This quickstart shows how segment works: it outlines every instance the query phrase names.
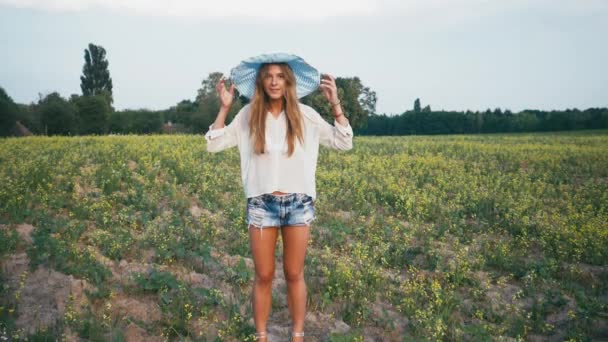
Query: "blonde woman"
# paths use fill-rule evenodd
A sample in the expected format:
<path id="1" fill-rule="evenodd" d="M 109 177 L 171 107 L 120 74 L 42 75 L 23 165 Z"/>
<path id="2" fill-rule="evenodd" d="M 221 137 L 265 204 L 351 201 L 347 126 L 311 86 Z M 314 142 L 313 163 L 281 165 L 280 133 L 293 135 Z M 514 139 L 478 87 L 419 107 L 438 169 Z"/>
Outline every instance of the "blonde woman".
<path id="1" fill-rule="evenodd" d="M 321 79 L 319 72 L 298 56 L 281 53 L 256 56 L 242 62 L 231 71 L 232 86 L 227 90 L 224 77 L 218 81 L 217 90 L 221 104 L 217 118 L 205 135 L 208 152 L 218 152 L 231 147 L 239 146 L 242 181 L 247 200 L 247 221 L 255 270 L 252 298 L 252 305 L 257 340 L 267 341 L 267 322 L 271 309 L 272 285 L 275 267 L 275 249 L 279 228 L 282 233 L 284 274 L 287 286 L 288 306 L 292 322 L 291 341 L 303 341 L 307 296 L 307 290 L 304 277 L 304 264 L 311 223 L 316 218 L 314 207 L 316 196 L 315 176 L 319 144 L 338 150 L 348 150 L 352 148 L 353 130 L 341 107 L 334 77 L 326 75 Z M 333 126 L 323 119 L 316 110 L 299 102 L 300 98 L 319 88 L 332 107 L 334 118 Z M 249 98 L 250 102 L 241 109 L 229 125 L 225 127 L 225 120 L 234 98 L 235 86 L 240 94 Z"/>

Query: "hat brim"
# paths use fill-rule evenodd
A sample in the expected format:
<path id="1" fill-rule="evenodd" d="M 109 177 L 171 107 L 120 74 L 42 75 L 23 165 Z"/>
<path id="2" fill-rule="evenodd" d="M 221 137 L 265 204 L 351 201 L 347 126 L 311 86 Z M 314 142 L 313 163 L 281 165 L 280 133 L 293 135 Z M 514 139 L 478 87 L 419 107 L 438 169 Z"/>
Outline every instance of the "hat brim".
<path id="1" fill-rule="evenodd" d="M 259 70 L 262 64 L 269 63 L 287 63 L 293 71 L 296 81 L 296 89 L 297 97 L 301 98 L 315 91 L 320 86 L 320 74 L 318 70 L 308 64 L 299 56 L 283 53 L 274 53 L 270 54 L 264 54 L 246 59 L 230 71 L 230 79 L 235 85 L 240 94 L 250 99 L 253 97 L 255 89 L 255 81 Z"/>

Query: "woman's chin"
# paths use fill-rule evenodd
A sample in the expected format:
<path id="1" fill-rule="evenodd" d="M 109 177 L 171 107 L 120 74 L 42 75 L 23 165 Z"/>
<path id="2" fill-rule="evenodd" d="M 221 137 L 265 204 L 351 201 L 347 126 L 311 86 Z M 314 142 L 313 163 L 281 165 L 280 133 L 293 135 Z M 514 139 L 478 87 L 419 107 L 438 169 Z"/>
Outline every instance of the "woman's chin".
<path id="1" fill-rule="evenodd" d="M 283 96 L 279 94 L 270 94 L 269 97 L 271 100 L 279 100 L 283 98 Z"/>

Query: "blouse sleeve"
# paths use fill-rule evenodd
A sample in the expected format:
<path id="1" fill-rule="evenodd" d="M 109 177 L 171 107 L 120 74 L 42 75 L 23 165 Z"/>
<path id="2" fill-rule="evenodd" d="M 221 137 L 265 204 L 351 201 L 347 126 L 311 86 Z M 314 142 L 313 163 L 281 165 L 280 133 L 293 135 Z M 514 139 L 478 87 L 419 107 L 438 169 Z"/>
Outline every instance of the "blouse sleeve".
<path id="1" fill-rule="evenodd" d="M 346 151 L 352 149 L 353 145 L 353 131 L 349 122 L 346 126 L 340 124 L 335 118 L 333 126 L 328 123 L 328 122 L 321 118 L 320 123 L 320 144 L 333 149 Z"/>
<path id="2" fill-rule="evenodd" d="M 205 138 L 207 142 L 207 151 L 214 153 L 236 146 L 238 141 L 237 133 L 238 131 L 240 112 L 233 119 L 230 124 L 221 128 L 215 129 L 213 128 L 213 124 L 210 125 L 207 133 L 205 134 Z"/>

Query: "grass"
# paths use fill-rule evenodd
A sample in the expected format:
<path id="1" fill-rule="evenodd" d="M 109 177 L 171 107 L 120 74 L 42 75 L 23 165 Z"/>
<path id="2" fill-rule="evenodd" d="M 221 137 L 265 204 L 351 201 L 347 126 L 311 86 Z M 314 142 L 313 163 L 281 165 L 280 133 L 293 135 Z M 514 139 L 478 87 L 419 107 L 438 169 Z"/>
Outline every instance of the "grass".
<path id="1" fill-rule="evenodd" d="M 608 275 L 608 131 L 581 132 L 397 137 L 355 137 L 353 151 L 341 152 L 321 148 L 318 162 L 316 211 L 317 219 L 312 227 L 305 271 L 309 295 L 309 310 L 344 321 L 352 328 L 346 335 L 332 334 L 329 321 L 318 333 L 335 341 L 360 339 L 369 328 L 389 334 L 395 329 L 375 317 L 379 303 L 406 322 L 402 340 L 525 339 L 535 336 L 576 341 L 590 340 L 606 334 Z M 96 287 L 87 297 L 91 304 L 91 312 L 81 312 L 68 322 L 81 338 L 120 338 L 127 323 L 120 320 L 109 322 L 105 307 L 117 292 L 129 296 L 152 296 L 163 311 L 160 322 L 137 322 L 149 334 L 174 339 L 202 339 L 197 323 L 210 322 L 205 331 L 215 331 L 219 340 L 246 340 L 252 338 L 248 291 L 254 273 L 244 260 L 251 257 L 245 221 L 245 203 L 241 185 L 238 150 L 234 149 L 215 154 L 206 153 L 204 139 L 193 135 L 154 136 L 38 137 L 0 139 L 0 222 L 10 226 L 0 230 L 0 256 L 26 252 L 32 269 L 41 265 L 87 281 Z M 0 331 L 27 337 L 13 325 L 19 312 L 14 288 L 1 287 Z M 112 272 L 122 263 L 149 266 L 149 272 L 130 274 L 131 281 L 116 279 Z M 213 280 L 212 288 L 195 287 L 182 277 L 189 272 L 203 273 Z M 12 226 L 26 222 L 35 226 L 32 245 L 21 240 Z M 238 257 L 236 263 L 225 264 L 221 256 Z M 273 313 L 286 309 L 285 304 L 274 302 Z"/>

